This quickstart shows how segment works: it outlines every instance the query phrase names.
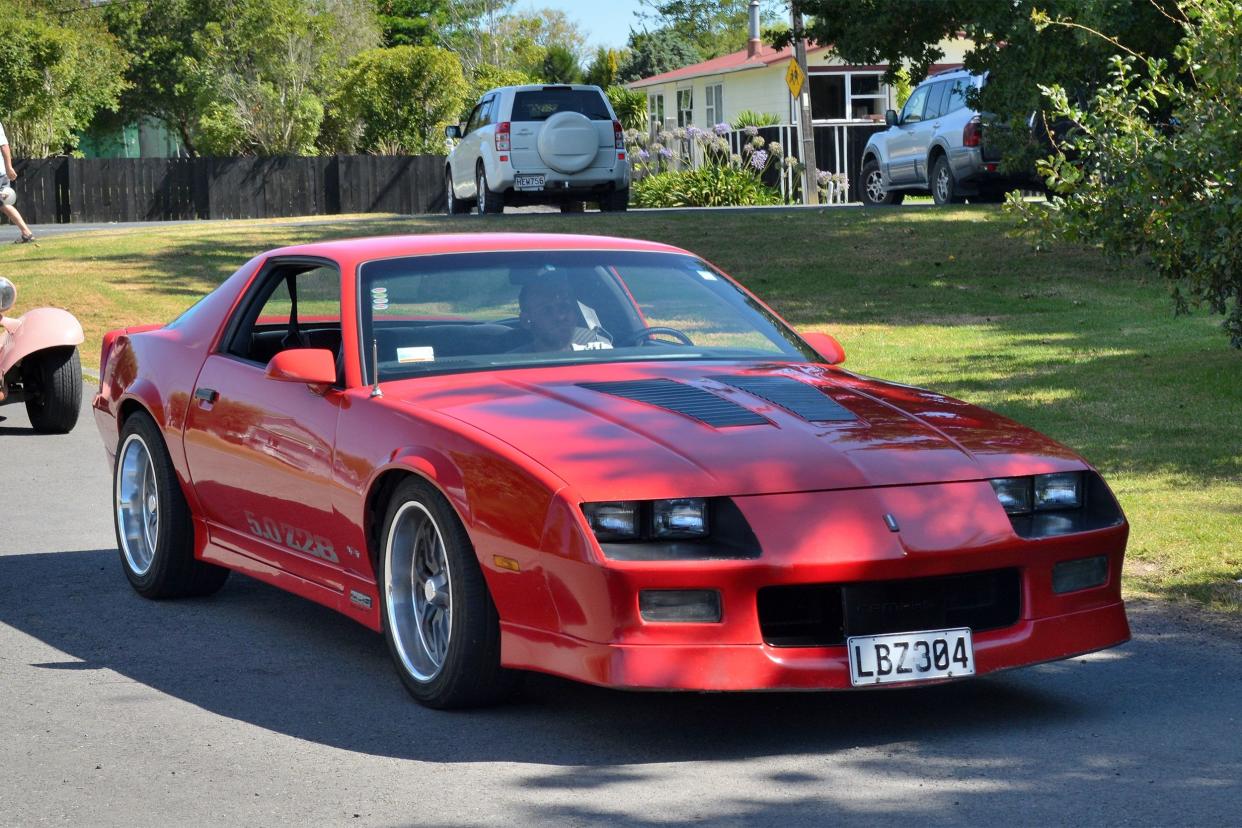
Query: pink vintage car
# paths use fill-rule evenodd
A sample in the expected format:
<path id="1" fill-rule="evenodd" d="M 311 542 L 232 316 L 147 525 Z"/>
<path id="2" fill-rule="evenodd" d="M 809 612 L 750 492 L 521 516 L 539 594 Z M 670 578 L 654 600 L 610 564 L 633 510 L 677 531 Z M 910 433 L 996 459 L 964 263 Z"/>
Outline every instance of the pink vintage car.
<path id="1" fill-rule="evenodd" d="M 66 433 L 75 426 L 80 410 L 83 380 L 77 346 L 84 340 L 82 326 L 71 313 L 57 308 L 35 308 L 16 318 L 4 315 L 16 302 L 16 289 L 8 279 L 0 277 L 0 405 L 24 401 L 34 431 L 46 433 Z"/>

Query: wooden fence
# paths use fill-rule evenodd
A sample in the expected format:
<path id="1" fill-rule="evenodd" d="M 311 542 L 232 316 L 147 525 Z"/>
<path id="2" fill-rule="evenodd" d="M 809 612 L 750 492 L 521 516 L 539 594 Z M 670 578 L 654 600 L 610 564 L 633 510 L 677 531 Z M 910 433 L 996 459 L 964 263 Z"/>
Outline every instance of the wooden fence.
<path id="1" fill-rule="evenodd" d="M 240 158 L 96 159 L 58 158 L 16 161 L 18 208 L 28 223 L 113 222 L 191 219 L 253 218 L 379 212 L 411 214 L 444 210 L 444 157 L 430 156 L 355 156 Z"/>

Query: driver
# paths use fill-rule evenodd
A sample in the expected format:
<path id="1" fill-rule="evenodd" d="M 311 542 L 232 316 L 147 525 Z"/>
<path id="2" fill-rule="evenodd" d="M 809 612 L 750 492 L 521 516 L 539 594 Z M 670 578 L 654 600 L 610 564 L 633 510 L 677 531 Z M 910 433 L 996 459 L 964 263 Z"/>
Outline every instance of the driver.
<path id="1" fill-rule="evenodd" d="M 580 310 L 565 275 L 546 268 L 538 277 L 524 284 L 519 294 L 519 322 L 531 335 L 531 342 L 512 351 L 518 353 L 612 349 L 611 338 L 599 327 L 582 327 L 578 323 L 581 318 Z"/>

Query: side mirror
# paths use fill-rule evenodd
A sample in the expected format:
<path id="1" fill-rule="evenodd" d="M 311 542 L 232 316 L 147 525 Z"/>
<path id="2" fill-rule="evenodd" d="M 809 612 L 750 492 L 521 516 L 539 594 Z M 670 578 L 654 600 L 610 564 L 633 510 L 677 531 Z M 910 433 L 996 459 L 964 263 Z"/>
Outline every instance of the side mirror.
<path id="1" fill-rule="evenodd" d="M 460 139 L 462 131 L 460 125 L 456 124 L 451 124 L 446 126 L 444 130 L 447 138 L 454 139 Z"/>
<path id="2" fill-rule="evenodd" d="M 885 110 L 884 118 L 885 124 L 889 127 L 896 126 L 898 123 L 898 113 L 892 109 Z"/>
<path id="3" fill-rule="evenodd" d="M 266 378 L 279 381 L 298 382 L 317 387 L 312 389 L 321 394 L 336 382 L 337 374 L 335 364 L 335 355 L 331 350 L 317 348 L 287 349 L 278 353 L 269 361 L 265 373 Z"/>
<path id="4" fill-rule="evenodd" d="M 0 314 L 6 311 L 14 306 L 16 299 L 16 289 L 12 282 L 5 278 L 0 276 Z"/>
<path id="5" fill-rule="evenodd" d="M 845 353 L 843 347 L 836 338 L 829 334 L 816 332 L 810 332 L 801 334 L 803 340 L 814 349 L 827 364 L 835 365 L 845 362 Z"/>

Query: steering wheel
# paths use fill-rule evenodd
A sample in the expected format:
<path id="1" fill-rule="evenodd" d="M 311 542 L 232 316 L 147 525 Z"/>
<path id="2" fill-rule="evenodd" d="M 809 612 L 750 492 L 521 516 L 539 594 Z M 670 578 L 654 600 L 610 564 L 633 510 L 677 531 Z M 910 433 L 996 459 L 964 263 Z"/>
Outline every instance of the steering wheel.
<path id="1" fill-rule="evenodd" d="M 642 328 L 635 332 L 625 339 L 623 345 L 637 345 L 655 336 L 662 335 L 674 338 L 681 344 L 692 347 L 694 343 L 686 333 L 676 328 L 661 326 L 651 326 Z"/>

